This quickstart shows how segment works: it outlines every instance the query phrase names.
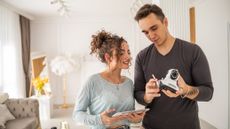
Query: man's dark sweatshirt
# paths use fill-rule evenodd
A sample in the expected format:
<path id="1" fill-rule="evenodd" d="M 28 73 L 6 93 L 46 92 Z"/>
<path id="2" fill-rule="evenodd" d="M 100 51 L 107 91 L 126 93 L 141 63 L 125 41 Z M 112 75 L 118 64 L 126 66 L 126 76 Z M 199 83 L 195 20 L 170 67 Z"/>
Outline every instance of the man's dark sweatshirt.
<path id="1" fill-rule="evenodd" d="M 208 101 L 212 98 L 213 92 L 213 88 L 209 66 L 205 55 L 199 46 L 179 39 L 176 39 L 174 44 L 172 48 L 169 53 L 165 55 L 161 55 L 153 44 L 143 50 L 137 55 L 135 65 L 134 85 L 135 87 L 134 95 L 138 103 L 144 105 L 150 109 L 146 114 L 143 120 L 143 127 L 146 129 L 200 129 L 198 114 L 198 108 L 197 101 Z M 180 96 L 175 98 L 171 98 L 167 96 L 162 92 L 160 92 L 161 96 L 154 98 L 152 102 L 148 104 L 144 102 L 145 86 L 148 81 L 152 78 L 153 73 L 157 79 L 165 78 L 166 75 L 169 69 L 178 69 L 180 74 L 184 80 L 187 84 L 198 88 L 199 92 L 198 96 L 193 100 L 186 98 L 181 98 Z"/>

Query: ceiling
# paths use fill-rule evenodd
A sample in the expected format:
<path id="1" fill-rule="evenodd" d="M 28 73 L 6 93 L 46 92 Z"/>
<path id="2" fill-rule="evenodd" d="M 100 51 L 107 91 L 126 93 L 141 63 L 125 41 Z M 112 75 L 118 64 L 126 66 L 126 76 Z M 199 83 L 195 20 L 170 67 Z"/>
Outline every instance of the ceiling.
<path id="1" fill-rule="evenodd" d="M 130 15 L 130 10 L 133 4 L 136 0 L 65 0 L 67 1 L 67 5 L 69 5 L 71 15 L 81 15 L 86 16 L 84 15 L 96 16 L 113 15 Z M 1 0 L 8 5 L 26 13 L 29 14 L 34 17 L 42 17 L 59 16 L 58 12 L 57 11 L 59 7 L 56 5 L 52 5 L 49 3 L 53 0 Z M 152 1 L 150 0 L 143 0 L 146 1 Z"/>

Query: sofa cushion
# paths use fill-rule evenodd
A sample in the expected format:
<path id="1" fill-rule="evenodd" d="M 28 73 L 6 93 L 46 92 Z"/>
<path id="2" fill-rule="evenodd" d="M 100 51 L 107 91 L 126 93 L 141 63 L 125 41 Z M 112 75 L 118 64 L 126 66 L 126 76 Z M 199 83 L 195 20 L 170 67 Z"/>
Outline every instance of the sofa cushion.
<path id="1" fill-rule="evenodd" d="M 6 123 L 6 129 L 34 129 L 38 126 L 38 122 L 36 118 L 34 117 L 29 117 L 25 118 L 22 118 L 11 120 Z"/>
<path id="2" fill-rule="evenodd" d="M 16 118 L 10 113 L 10 112 L 6 106 L 5 104 L 0 104 L 0 115 L 1 113 L 0 118 L 0 128 L 5 128 L 5 124 L 8 120 L 12 120 Z"/>
<path id="3" fill-rule="evenodd" d="M 8 99 L 5 103 L 7 106 L 10 112 L 14 115 L 16 119 L 18 118 L 33 117 L 37 116 L 38 118 L 39 111 L 38 109 L 39 105 L 38 100 L 34 99 L 30 99 L 24 98 L 26 99 Z"/>
<path id="4" fill-rule="evenodd" d="M 4 103 L 9 97 L 10 96 L 6 93 L 0 92 L 0 104 Z"/>

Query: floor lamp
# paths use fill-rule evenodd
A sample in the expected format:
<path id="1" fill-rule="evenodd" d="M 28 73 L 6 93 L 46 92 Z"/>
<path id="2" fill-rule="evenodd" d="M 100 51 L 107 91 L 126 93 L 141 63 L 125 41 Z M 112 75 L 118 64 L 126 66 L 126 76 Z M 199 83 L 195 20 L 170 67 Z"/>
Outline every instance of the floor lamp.
<path id="1" fill-rule="evenodd" d="M 66 100 L 67 96 L 67 74 L 74 71 L 74 70 L 76 66 L 76 62 L 69 56 L 65 56 L 67 55 L 63 56 L 58 56 L 54 58 L 51 62 L 51 71 L 55 73 L 57 75 L 62 77 L 63 95 L 63 103 L 60 107 L 65 109 L 69 107 L 71 107 L 67 104 Z"/>
<path id="2" fill-rule="evenodd" d="M 67 108 L 70 106 L 66 103 L 67 91 L 67 87 L 66 78 L 66 74 L 64 74 L 62 79 L 63 83 L 63 105 L 62 103 L 61 108 Z"/>

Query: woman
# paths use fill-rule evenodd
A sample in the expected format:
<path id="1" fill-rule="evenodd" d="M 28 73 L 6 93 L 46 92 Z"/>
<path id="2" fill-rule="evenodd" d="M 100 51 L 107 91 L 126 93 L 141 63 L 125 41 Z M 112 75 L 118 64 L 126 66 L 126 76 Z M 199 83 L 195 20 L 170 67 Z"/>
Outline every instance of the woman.
<path id="1" fill-rule="evenodd" d="M 114 113 L 123 111 L 134 110 L 134 104 L 133 89 L 134 89 L 132 80 L 126 77 L 121 75 L 122 69 L 128 69 L 131 63 L 131 59 L 129 47 L 127 43 L 123 38 L 116 35 L 111 34 L 103 30 L 97 34 L 92 36 L 91 47 L 91 54 L 95 54 L 101 62 L 105 63 L 107 67 L 103 72 L 96 74 L 92 75 L 88 80 L 79 95 L 77 99 L 76 105 L 73 114 L 73 118 L 78 122 L 91 126 L 92 129 L 103 129 L 107 128 L 120 129 L 128 129 L 131 122 L 136 123 L 141 121 L 145 113 L 137 114 L 132 114 L 120 116 L 116 116 L 112 117 Z M 89 113 L 86 112 L 89 107 Z"/>

